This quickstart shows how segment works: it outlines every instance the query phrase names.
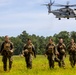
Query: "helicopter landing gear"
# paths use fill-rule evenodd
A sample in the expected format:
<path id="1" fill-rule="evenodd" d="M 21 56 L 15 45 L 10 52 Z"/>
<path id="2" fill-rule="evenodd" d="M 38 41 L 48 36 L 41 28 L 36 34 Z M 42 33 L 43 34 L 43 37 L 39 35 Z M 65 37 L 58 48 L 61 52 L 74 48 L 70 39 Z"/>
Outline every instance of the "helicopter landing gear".
<path id="1" fill-rule="evenodd" d="M 58 19 L 61 20 L 61 18 Z"/>
<path id="2" fill-rule="evenodd" d="M 66 18 L 69 19 L 69 17 Z"/>
<path id="3" fill-rule="evenodd" d="M 76 15 L 74 16 L 75 18 L 76 21 Z"/>

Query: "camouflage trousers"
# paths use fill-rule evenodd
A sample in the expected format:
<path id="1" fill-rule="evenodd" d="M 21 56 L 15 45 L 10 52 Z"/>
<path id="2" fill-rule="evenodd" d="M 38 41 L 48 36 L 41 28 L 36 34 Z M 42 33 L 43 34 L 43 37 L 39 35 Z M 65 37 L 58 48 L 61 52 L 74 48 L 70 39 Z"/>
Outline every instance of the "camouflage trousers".
<path id="1" fill-rule="evenodd" d="M 54 68 L 54 60 L 55 56 L 53 54 L 49 54 L 51 55 L 48 55 L 49 66 L 50 68 Z"/>
<path id="2" fill-rule="evenodd" d="M 32 54 L 28 54 L 25 58 L 27 68 L 30 68 L 31 70 L 32 66 L 32 61 L 33 57 Z"/>
<path id="3" fill-rule="evenodd" d="M 69 58 L 71 66 L 74 67 L 76 62 L 76 54 L 70 54 L 70 57 Z"/>
<path id="4" fill-rule="evenodd" d="M 7 58 L 9 61 L 9 71 L 12 67 L 12 62 L 13 60 L 11 56 L 9 57 L 5 56 L 4 55 L 2 59 L 3 65 L 4 72 L 5 71 L 7 71 Z"/>
<path id="5" fill-rule="evenodd" d="M 58 63 L 59 67 L 65 67 L 65 61 L 64 63 L 65 55 L 58 55 L 58 59 L 60 60 Z"/>

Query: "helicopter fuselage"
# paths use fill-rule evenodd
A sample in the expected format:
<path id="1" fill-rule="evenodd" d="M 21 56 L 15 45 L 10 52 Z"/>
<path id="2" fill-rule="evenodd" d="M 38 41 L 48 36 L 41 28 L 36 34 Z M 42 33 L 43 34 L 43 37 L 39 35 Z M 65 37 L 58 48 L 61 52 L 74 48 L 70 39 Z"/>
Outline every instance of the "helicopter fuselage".
<path id="1" fill-rule="evenodd" d="M 76 7 L 76 4 L 69 4 L 69 2 L 66 3 L 68 4 L 54 4 L 55 1 L 52 2 L 52 0 L 49 0 L 51 1 L 47 4 L 43 4 L 46 5 L 48 9 L 48 13 L 52 13 L 57 17 L 55 18 L 59 18 L 59 20 L 62 18 L 67 18 L 67 19 L 71 18 L 75 18 L 76 21 L 76 9 L 75 9 L 71 7 Z M 52 6 L 60 7 L 60 9 L 52 10 L 51 9 Z"/>
<path id="2" fill-rule="evenodd" d="M 76 9 L 68 8 L 61 8 L 59 9 L 50 11 L 50 13 L 53 13 L 56 17 L 57 18 L 61 19 L 62 18 L 67 18 L 67 19 L 71 18 L 75 18 L 76 20 Z"/>

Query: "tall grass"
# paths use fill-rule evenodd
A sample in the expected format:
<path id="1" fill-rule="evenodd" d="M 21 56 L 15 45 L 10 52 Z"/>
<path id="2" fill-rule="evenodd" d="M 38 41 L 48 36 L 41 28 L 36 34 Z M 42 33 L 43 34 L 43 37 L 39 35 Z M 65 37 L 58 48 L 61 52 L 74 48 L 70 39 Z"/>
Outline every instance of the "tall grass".
<path id="1" fill-rule="evenodd" d="M 61 68 L 58 67 L 58 63 L 56 61 L 55 66 L 55 68 L 54 69 L 50 69 L 48 65 L 48 61 L 46 57 L 42 56 L 37 56 L 37 58 L 34 58 L 33 61 L 33 68 L 32 69 L 28 69 L 26 68 L 26 64 L 24 58 L 24 57 L 17 56 L 13 56 L 13 66 L 10 72 L 9 70 L 5 72 L 4 73 L 3 68 L 2 57 L 0 57 L 0 75 L 76 75 L 76 66 L 75 68 L 71 68 L 68 56 L 65 60 L 65 64 L 66 63 L 65 69 Z"/>

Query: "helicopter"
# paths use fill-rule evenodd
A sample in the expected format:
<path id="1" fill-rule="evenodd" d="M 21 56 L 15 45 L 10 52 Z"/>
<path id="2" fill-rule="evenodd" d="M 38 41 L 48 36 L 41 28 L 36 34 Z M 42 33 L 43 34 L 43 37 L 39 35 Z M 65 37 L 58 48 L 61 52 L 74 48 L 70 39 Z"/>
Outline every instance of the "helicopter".
<path id="1" fill-rule="evenodd" d="M 75 9 L 71 7 L 76 7 L 76 4 L 70 5 L 68 1 L 66 5 L 60 4 L 55 4 L 55 1 L 51 2 L 53 1 L 49 0 L 51 1 L 47 4 L 42 4 L 46 6 L 47 6 L 48 10 L 48 14 L 51 13 L 53 13 L 56 17 L 57 18 L 60 20 L 62 19 L 60 18 L 67 18 L 67 19 L 71 18 L 75 18 L 76 21 L 76 9 Z M 61 7 L 62 7 L 62 8 L 54 10 L 52 10 L 52 6 Z"/>

